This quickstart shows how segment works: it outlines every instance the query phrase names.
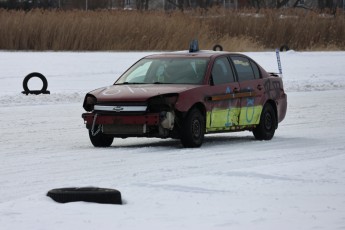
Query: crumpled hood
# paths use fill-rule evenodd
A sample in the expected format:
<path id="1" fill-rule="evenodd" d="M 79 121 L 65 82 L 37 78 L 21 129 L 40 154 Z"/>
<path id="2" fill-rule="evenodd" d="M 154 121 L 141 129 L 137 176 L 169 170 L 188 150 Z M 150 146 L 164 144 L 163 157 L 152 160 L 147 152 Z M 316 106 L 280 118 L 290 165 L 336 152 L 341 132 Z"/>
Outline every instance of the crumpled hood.
<path id="1" fill-rule="evenodd" d="M 154 96 L 165 94 L 175 93 L 179 93 L 193 88 L 200 87 L 200 85 L 190 85 L 160 84 L 146 84 L 132 85 L 128 84 L 126 85 L 114 85 L 102 88 L 92 91 L 89 93 L 96 97 L 98 102 L 119 101 L 145 101 L 150 98 Z"/>

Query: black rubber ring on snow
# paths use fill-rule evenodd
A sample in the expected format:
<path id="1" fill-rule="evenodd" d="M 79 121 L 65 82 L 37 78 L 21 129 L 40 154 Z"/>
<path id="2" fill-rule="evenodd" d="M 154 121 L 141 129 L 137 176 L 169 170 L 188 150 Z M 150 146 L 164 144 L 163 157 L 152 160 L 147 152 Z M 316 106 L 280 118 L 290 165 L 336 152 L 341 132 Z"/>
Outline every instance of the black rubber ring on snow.
<path id="1" fill-rule="evenodd" d="M 23 87 L 24 91 L 22 91 L 22 93 L 27 95 L 30 94 L 37 94 L 35 95 L 42 94 L 50 94 L 50 91 L 47 91 L 48 84 L 47 80 L 43 74 L 36 72 L 34 72 L 29 74 L 24 78 L 23 83 Z M 40 78 L 43 84 L 43 86 L 41 90 L 30 90 L 28 87 L 28 83 L 31 78 L 34 78 L 32 77 L 36 77 Z"/>
<path id="2" fill-rule="evenodd" d="M 285 50 L 285 51 L 289 51 L 291 49 L 287 46 L 289 45 L 284 44 L 286 45 L 282 45 L 280 48 L 280 50 L 281 52 Z"/>
<path id="3" fill-rule="evenodd" d="M 214 51 L 223 51 L 223 47 L 222 46 L 217 44 L 217 46 L 216 44 L 213 48 Z"/>
<path id="4" fill-rule="evenodd" d="M 47 192 L 47 196 L 51 197 L 55 201 L 60 203 L 64 203 L 81 201 L 98 203 L 107 204 L 122 204 L 121 194 L 118 190 L 105 188 L 89 187 L 72 187 L 70 188 L 63 188 L 53 189 Z"/>

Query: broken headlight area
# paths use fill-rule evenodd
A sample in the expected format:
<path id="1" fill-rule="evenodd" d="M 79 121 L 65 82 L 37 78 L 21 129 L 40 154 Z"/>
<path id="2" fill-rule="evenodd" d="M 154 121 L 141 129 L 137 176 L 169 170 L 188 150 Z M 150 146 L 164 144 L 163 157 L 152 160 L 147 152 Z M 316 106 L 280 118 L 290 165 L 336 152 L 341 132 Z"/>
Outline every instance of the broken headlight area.
<path id="1" fill-rule="evenodd" d="M 170 136 L 170 132 L 174 129 L 175 119 L 175 114 L 174 109 L 178 98 L 178 94 L 164 94 L 166 95 L 161 95 L 153 97 L 148 100 L 148 112 L 156 113 L 157 111 L 159 114 L 159 118 L 158 135 L 161 137 L 166 137 Z"/>
<path id="2" fill-rule="evenodd" d="M 94 107 L 97 101 L 96 97 L 92 96 L 94 95 L 89 94 L 88 93 L 85 97 L 83 105 L 83 108 L 88 112 L 90 112 L 94 110 Z"/>
<path id="3" fill-rule="evenodd" d="M 166 95 L 161 95 L 153 97 L 148 100 L 148 112 L 156 112 L 169 111 L 173 111 L 175 107 L 175 103 L 176 103 L 178 98 L 178 94 L 164 94 Z"/>

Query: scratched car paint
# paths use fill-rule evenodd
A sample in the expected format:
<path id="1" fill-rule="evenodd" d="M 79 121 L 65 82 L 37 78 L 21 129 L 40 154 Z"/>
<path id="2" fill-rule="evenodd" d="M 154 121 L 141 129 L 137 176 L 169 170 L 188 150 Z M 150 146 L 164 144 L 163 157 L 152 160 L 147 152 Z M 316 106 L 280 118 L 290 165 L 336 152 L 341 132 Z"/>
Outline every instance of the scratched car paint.
<path id="1" fill-rule="evenodd" d="M 252 131 L 257 140 L 269 140 L 273 137 L 278 125 L 285 117 L 287 108 L 287 98 L 280 75 L 266 72 L 258 63 L 243 54 L 227 52 L 191 50 L 152 55 L 142 58 L 131 67 L 112 85 L 92 91 L 86 94 L 83 105 L 87 112 L 82 114 L 92 144 L 96 147 L 110 147 L 114 138 L 139 137 L 178 138 L 184 147 L 199 147 L 203 144 L 204 135 L 221 132 Z"/>

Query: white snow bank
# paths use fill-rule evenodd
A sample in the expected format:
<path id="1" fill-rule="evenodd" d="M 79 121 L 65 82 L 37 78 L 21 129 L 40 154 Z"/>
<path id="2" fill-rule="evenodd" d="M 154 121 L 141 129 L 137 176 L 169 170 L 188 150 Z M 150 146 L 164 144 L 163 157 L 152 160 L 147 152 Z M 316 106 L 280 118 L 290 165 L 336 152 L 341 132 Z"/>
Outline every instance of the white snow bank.
<path id="1" fill-rule="evenodd" d="M 152 54 L 148 52 L 129 53 L 105 52 L 0 52 L 0 61 L 1 65 L 0 80 L 0 103 L 3 105 L 26 105 L 30 104 L 35 105 L 39 104 L 81 102 L 85 93 L 97 88 L 113 84 L 118 77 L 129 67 L 140 58 Z M 303 52 L 287 51 L 289 52 L 280 53 L 283 71 L 284 86 L 287 92 L 319 91 L 345 89 L 345 77 L 343 63 L 345 63 L 345 52 Z M 48 89 L 52 95 L 31 96 L 27 97 L 21 94 L 22 89 L 22 82 L 25 76 L 32 72 L 39 72 L 46 76 L 48 83 Z M 255 60 L 269 72 L 278 72 L 275 52 L 245 53 Z M 39 89 L 43 86 L 39 79 L 34 78 L 29 81 L 29 89 Z"/>

